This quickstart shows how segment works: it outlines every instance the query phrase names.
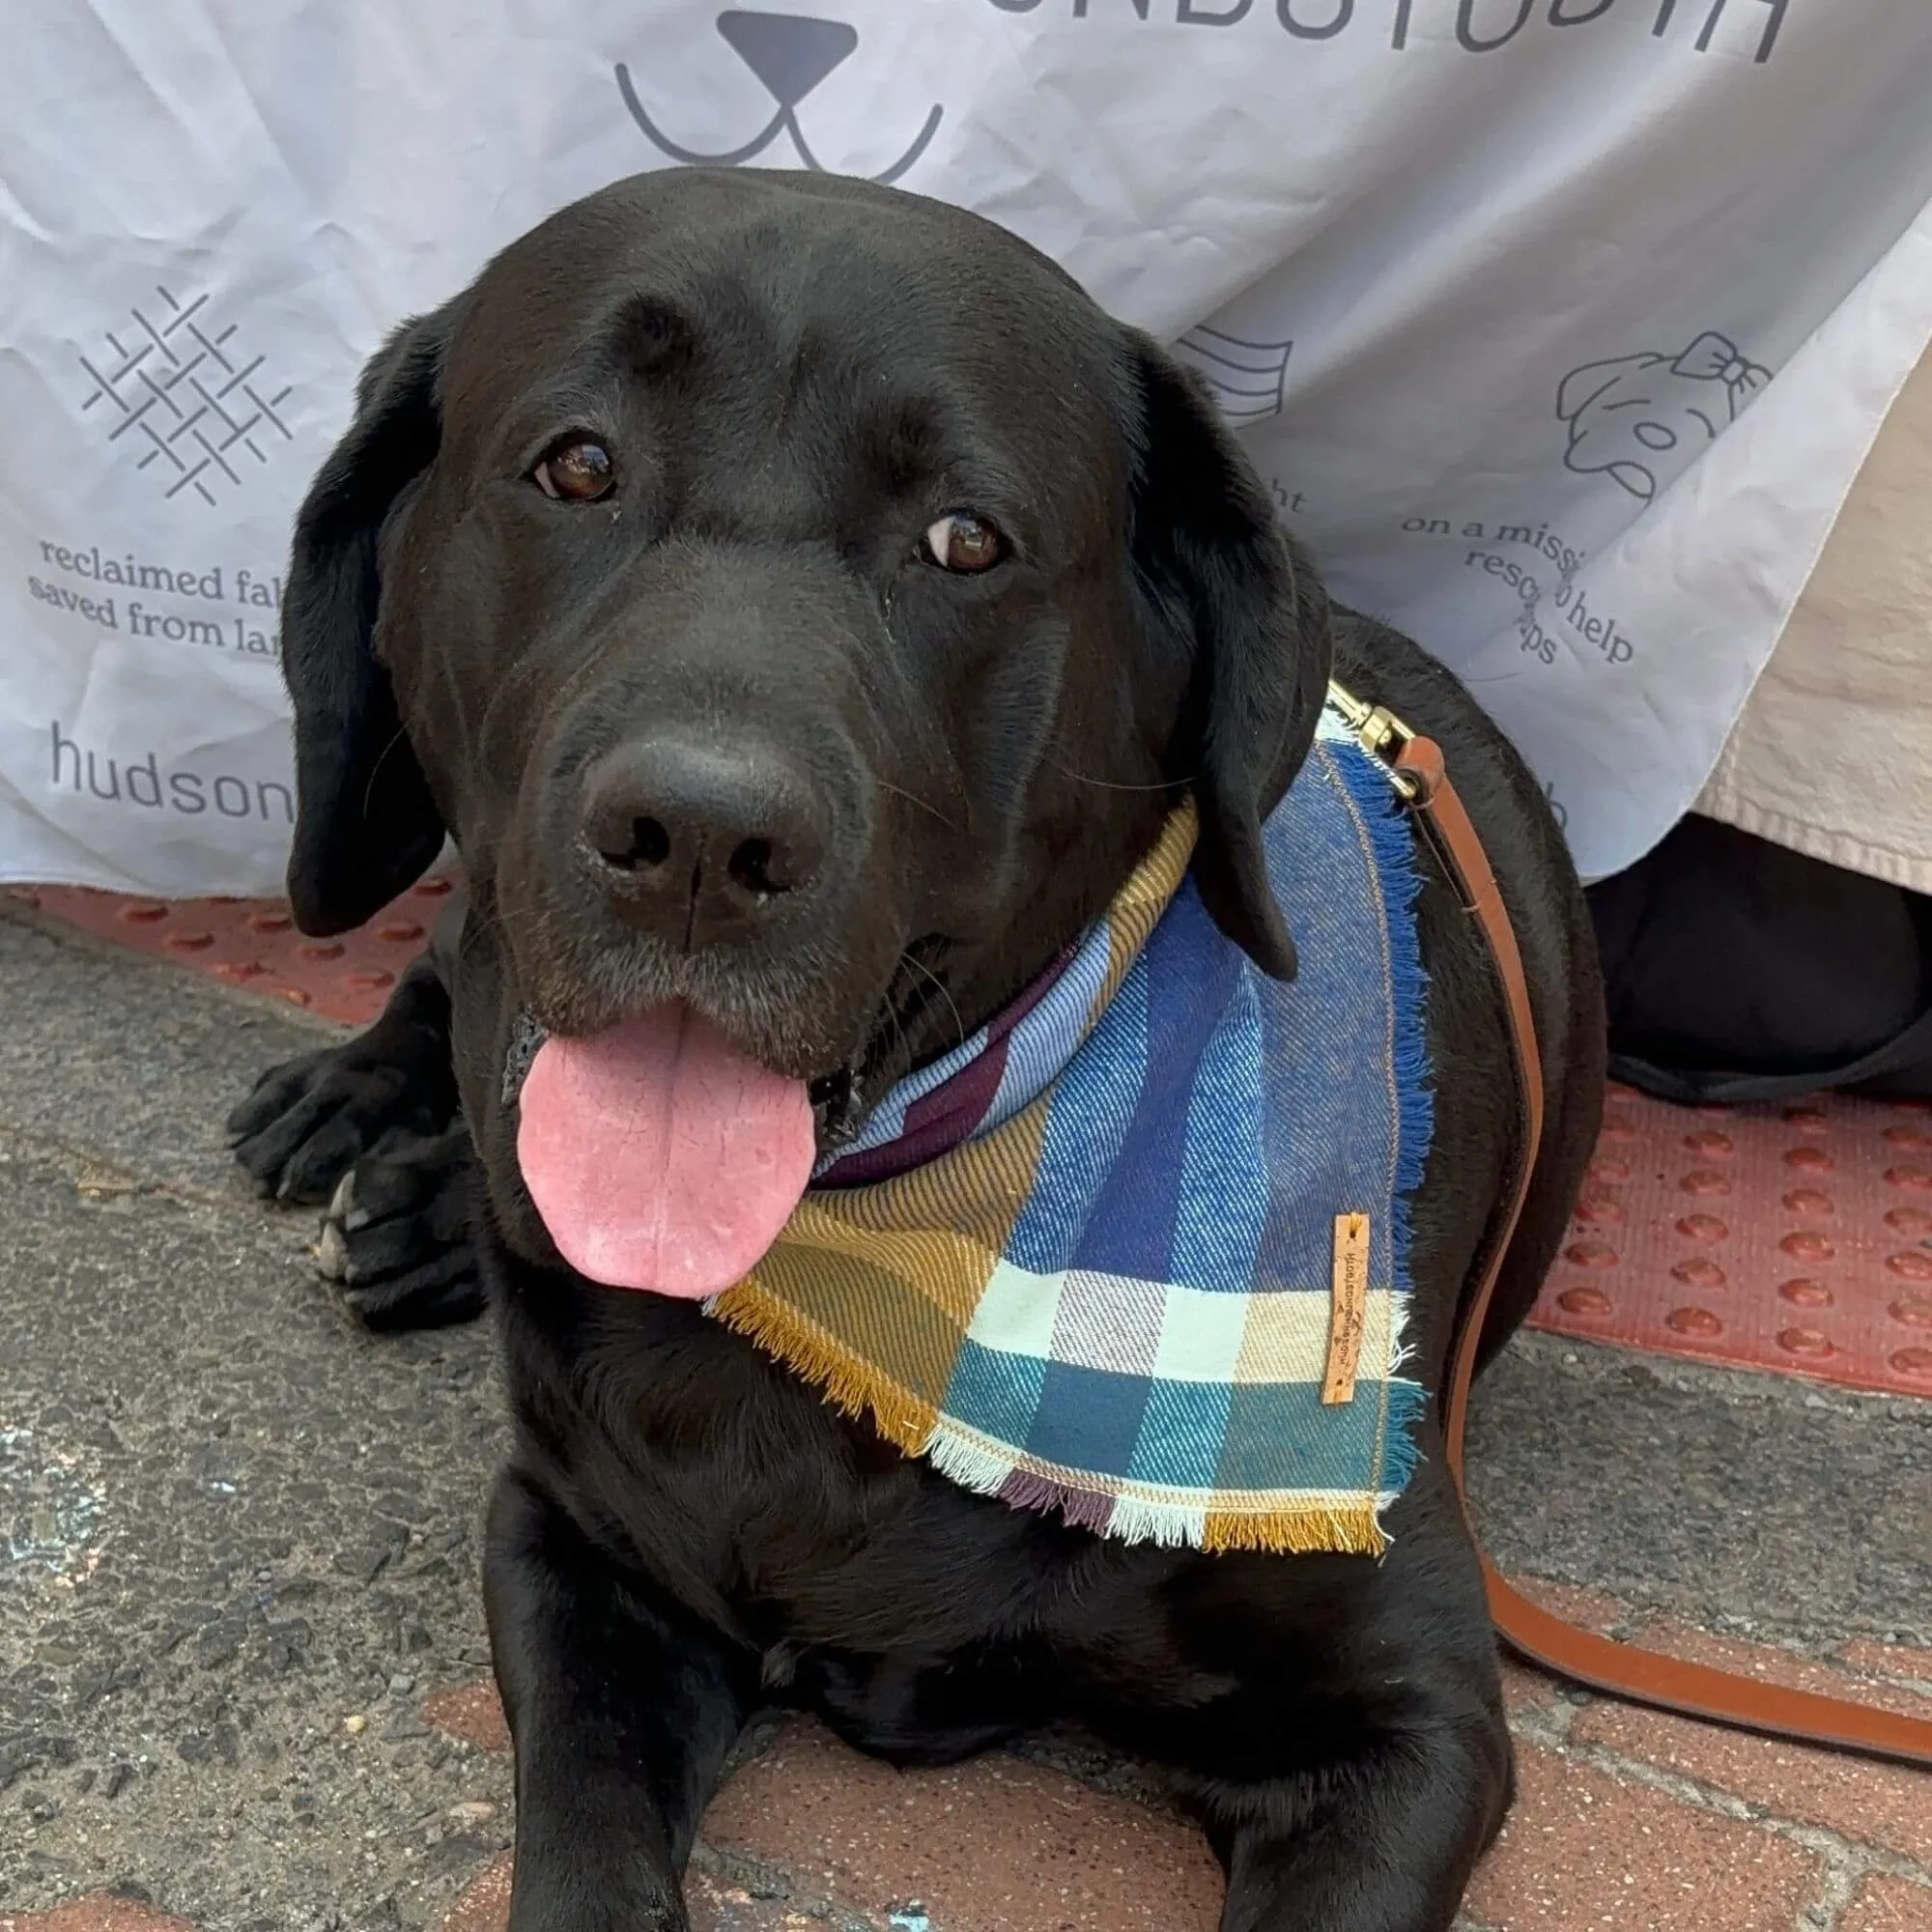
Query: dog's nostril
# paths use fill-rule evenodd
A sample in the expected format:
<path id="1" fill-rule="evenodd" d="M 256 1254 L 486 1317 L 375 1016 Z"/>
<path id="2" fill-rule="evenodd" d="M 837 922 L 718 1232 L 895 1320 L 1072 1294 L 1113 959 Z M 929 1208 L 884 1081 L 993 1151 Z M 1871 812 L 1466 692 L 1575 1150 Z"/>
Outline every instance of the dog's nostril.
<path id="1" fill-rule="evenodd" d="M 600 842 L 600 857 L 612 867 L 625 870 L 650 869 L 663 865 L 669 856 L 671 841 L 667 828 L 657 818 L 645 816 L 631 820 L 628 827 L 628 843 L 605 845 Z"/>
<path id="2" fill-rule="evenodd" d="M 733 850 L 727 865 L 728 877 L 740 888 L 762 899 L 788 890 L 770 839 L 754 838 L 743 841 Z"/>

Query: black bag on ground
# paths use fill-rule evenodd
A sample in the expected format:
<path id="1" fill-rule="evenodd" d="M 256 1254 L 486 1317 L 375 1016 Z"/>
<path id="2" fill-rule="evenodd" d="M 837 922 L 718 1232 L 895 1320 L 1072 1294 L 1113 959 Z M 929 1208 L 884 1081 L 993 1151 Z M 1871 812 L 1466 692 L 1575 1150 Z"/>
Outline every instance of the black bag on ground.
<path id="1" fill-rule="evenodd" d="M 1716 821 L 1690 815 L 1638 864 L 1588 890 L 1606 977 L 1612 1076 L 1649 1094 L 1682 1103 L 1774 1101 L 1833 1088 L 1896 1098 L 1932 1098 L 1932 898 L 1805 856 Z"/>

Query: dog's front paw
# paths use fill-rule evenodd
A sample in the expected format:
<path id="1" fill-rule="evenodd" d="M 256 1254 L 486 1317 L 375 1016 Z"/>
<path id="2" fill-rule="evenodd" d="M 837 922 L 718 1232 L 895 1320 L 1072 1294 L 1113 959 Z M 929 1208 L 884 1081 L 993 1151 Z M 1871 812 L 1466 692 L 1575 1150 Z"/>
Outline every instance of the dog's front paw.
<path id="1" fill-rule="evenodd" d="M 426 1136 L 394 1129 L 345 1172 L 329 1199 L 316 1251 L 319 1266 L 348 1308 L 374 1330 L 442 1326 L 474 1318 L 484 1307 L 484 1293 L 468 1228 L 469 1176 L 473 1156 L 467 1127 L 459 1121 L 440 1134 Z"/>
<path id="2" fill-rule="evenodd" d="M 424 957 L 405 971 L 380 1018 L 355 1037 L 269 1069 L 226 1121 L 234 1154 L 264 1195 L 299 1206 L 327 1203 L 350 1168 L 388 1135 L 401 1131 L 424 1139 L 441 1135 L 459 1117 L 459 1103 L 450 1057 L 448 1003 L 432 959 Z"/>
<path id="3" fill-rule="evenodd" d="M 350 1167 L 385 1134 L 400 1127 L 430 1132 L 443 1124 L 411 1089 L 412 1070 L 368 1049 L 361 1038 L 301 1057 L 265 1071 L 248 1096 L 230 1113 L 226 1124 L 235 1156 L 265 1195 L 298 1206 L 327 1202 Z"/>

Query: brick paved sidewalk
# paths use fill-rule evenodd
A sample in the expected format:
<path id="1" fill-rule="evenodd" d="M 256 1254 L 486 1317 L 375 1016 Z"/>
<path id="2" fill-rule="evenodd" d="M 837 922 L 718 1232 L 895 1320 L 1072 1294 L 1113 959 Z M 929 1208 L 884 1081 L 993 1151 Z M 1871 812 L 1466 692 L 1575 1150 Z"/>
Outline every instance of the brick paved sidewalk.
<path id="1" fill-rule="evenodd" d="M 1737 1932 L 1923 1932 L 1932 1927 L 1932 1779 L 1744 1739 L 1561 1690 L 1534 1673 L 1509 1673 L 1523 1786 L 1518 1808 L 1469 1895 L 1468 1932 L 1575 1932 L 1603 1927 Z M 1051 1740 L 946 1772 L 900 1774 L 853 1754 L 808 1721 L 763 1727 L 709 1813 L 688 1884 L 696 1932 L 771 1932 L 817 1924 L 856 1932 L 1214 1932 L 1221 1898 L 1220 1874 L 1194 1829 L 1162 1803 L 1151 1779 L 1072 1740 Z M 1680 1652 L 1817 1689 L 1849 1687 L 1905 1709 L 1931 1711 L 1932 1653 L 1862 1643 L 1830 1664 L 1632 1617 L 1607 1600 L 1563 1589 L 1542 1593 L 1553 1605 Z M 457 1803 L 424 1833 L 439 1844 L 500 1836 L 507 1826 L 507 1738 L 491 1686 L 478 1682 L 426 1697 L 422 1716 L 455 1744 L 456 1782 L 493 1794 Z M 187 1932 L 189 1922 L 128 1898 L 98 1894 L 51 1910 L 0 1916 L 0 1932 Z M 489 1857 L 442 1922 L 443 1932 L 500 1932 L 507 1923 L 509 1859 Z"/>
<path id="2" fill-rule="evenodd" d="M 510 1762 L 484 1662 L 476 1575 L 476 1511 L 501 1441 L 487 1337 L 480 1329 L 375 1342 L 339 1320 L 307 1264 L 308 1222 L 261 1208 L 229 1172 L 217 1121 L 256 1066 L 324 1037 L 302 1017 L 0 914 L 0 1833 L 1 1932 L 501 1932 L 507 1909 Z M 1932 1405 L 1682 1366 L 1538 1336 L 1512 1349 L 1485 1389 L 1472 1441 L 1480 1505 L 1505 1566 L 1596 1626 L 1812 1686 L 1855 1682 L 1864 1693 L 1932 1713 Z M 1467 1900 L 1471 1931 L 1932 1932 L 1932 1776 L 1755 1741 L 1582 1696 L 1511 1670 L 1522 1799 Z M 689 1886 L 699 1932 L 766 1932 L 816 1924 L 856 1932 L 1213 1932 L 1221 1882 L 1204 1844 L 1144 1771 L 1064 1736 L 947 1772 L 899 1774 L 853 1755 L 807 1723 L 758 1727 L 707 1817 Z"/>
<path id="3" fill-rule="evenodd" d="M 1919 1932 L 1932 1927 L 1932 1777 L 1740 1738 L 1562 1690 L 1538 1674 L 1512 1668 L 1508 1678 L 1523 1787 L 1518 1808 L 1468 1898 L 1465 1924 L 1504 1932 L 1569 1932 L 1603 1926 L 1778 1932 L 1801 1926 L 1854 1932 Z M 813 1724 L 791 1721 L 760 1739 L 709 1811 L 693 1891 L 699 1932 L 754 1932 L 818 1920 L 877 1932 L 1214 1932 L 1223 1888 L 1200 1836 L 1134 1772 L 1076 1744 L 1044 1744 L 942 1773 L 898 1774 L 852 1754 Z M 1864 1643 L 1827 1664 L 1644 1619 L 1587 1592 L 1546 1588 L 1537 1593 L 1551 1607 L 1679 1653 L 1812 1689 L 1838 1689 L 1932 1715 L 1932 1653 Z M 508 1748 L 495 1698 L 483 1684 L 449 1694 L 429 1715 L 485 1750 Z M 508 1863 L 495 1862 L 447 1919 L 445 1932 L 499 1932 L 506 1920 Z"/>

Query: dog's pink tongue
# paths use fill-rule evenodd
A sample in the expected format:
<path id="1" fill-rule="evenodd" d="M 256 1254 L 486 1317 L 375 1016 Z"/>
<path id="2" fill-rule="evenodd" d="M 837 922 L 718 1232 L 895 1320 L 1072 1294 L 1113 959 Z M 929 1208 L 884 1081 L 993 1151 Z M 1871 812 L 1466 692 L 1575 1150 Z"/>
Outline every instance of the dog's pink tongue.
<path id="1" fill-rule="evenodd" d="M 588 1038 L 549 1037 L 535 1055 L 521 1093 L 518 1157 L 528 1191 L 559 1251 L 576 1269 L 601 1283 L 694 1299 L 712 1295 L 741 1279 L 770 1247 L 806 1189 L 815 1153 L 812 1112 L 806 1085 L 764 1069 L 727 1042 L 714 1027 L 682 1005 L 667 1005 Z"/>

